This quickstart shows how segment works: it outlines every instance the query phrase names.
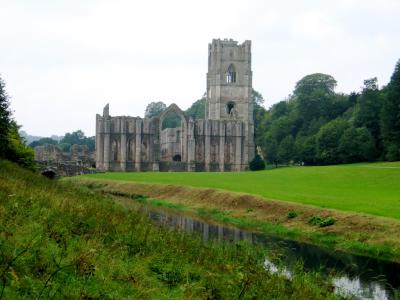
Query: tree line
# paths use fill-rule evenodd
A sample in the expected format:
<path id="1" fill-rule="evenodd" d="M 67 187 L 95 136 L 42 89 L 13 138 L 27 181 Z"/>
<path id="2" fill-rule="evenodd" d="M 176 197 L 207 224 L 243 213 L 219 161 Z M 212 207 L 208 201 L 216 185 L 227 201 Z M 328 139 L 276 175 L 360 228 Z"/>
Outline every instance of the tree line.
<path id="1" fill-rule="evenodd" d="M 268 163 L 277 165 L 293 163 L 308 165 L 321 165 L 373 161 L 380 160 L 391 161 L 400 160 L 400 59 L 396 65 L 389 84 L 381 88 L 378 87 L 377 78 L 365 79 L 363 89 L 359 93 L 354 92 L 348 95 L 335 92 L 336 80 L 330 75 L 318 73 L 305 76 L 298 81 L 292 94 L 285 100 L 277 103 L 267 110 L 261 106 L 255 107 L 255 136 L 256 144 L 262 147 L 264 156 Z"/>
<path id="2" fill-rule="evenodd" d="M 73 132 L 65 134 L 63 138 L 59 141 L 53 139 L 48 137 L 44 137 L 29 144 L 30 148 L 36 148 L 34 147 L 48 144 L 52 145 L 56 145 L 64 152 L 69 152 L 72 145 L 76 144 L 79 145 L 87 145 L 89 152 L 93 152 L 95 149 L 95 137 L 93 136 L 87 137 L 82 130 L 78 130 Z"/>

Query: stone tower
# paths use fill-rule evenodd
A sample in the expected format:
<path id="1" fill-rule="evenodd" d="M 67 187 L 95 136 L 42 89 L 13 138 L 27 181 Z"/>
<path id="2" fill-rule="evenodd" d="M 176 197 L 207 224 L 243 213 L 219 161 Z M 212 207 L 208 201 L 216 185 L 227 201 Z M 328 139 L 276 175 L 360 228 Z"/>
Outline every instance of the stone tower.
<path id="1" fill-rule="evenodd" d="M 248 152 L 244 154 L 246 161 L 251 161 L 254 156 L 254 129 L 253 104 L 251 100 L 252 84 L 251 55 L 251 41 L 247 40 L 241 44 L 231 39 L 215 39 L 208 45 L 208 62 L 207 85 L 207 93 L 205 113 L 205 118 L 209 120 L 236 120 L 245 122 L 246 139 L 244 148 Z"/>

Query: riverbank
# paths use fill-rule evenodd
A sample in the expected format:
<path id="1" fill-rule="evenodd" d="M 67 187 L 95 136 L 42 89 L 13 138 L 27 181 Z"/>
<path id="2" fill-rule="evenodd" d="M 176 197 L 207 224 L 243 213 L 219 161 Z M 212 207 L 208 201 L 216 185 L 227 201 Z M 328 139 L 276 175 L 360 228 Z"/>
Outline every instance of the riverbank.
<path id="1" fill-rule="evenodd" d="M 0 299 L 37 299 L 41 298 L 62 299 L 227 299 L 339 299 L 334 293 L 332 280 L 315 272 L 304 272 L 300 267 L 290 279 L 270 272 L 264 267 L 265 250 L 242 243 L 222 243 L 204 242 L 199 238 L 157 226 L 135 211 L 128 210 L 117 204 L 108 196 L 69 181 L 52 181 L 0 159 Z"/>
<path id="2" fill-rule="evenodd" d="M 189 212 L 208 218 L 282 237 L 306 242 L 321 246 L 356 254 L 393 261 L 400 262 L 400 221 L 393 219 L 358 213 L 346 212 L 287 202 L 269 200 L 258 196 L 213 189 L 196 188 L 185 186 L 140 183 L 136 182 L 109 181 L 84 178 L 77 178 L 78 182 L 92 189 L 101 191 L 105 193 L 148 202 L 154 205 L 170 207 Z M 143 196 L 149 198 L 143 200 Z"/>
<path id="3" fill-rule="evenodd" d="M 306 166 L 280 167 L 276 169 L 253 172 L 110 172 L 81 176 L 84 178 L 162 184 L 200 188 L 219 189 L 231 192 L 236 192 L 250 194 L 272 200 L 277 200 L 351 212 L 362 213 L 396 219 L 400 220 L 400 162 L 386 162 L 384 163 L 370 163 L 324 166 Z"/>

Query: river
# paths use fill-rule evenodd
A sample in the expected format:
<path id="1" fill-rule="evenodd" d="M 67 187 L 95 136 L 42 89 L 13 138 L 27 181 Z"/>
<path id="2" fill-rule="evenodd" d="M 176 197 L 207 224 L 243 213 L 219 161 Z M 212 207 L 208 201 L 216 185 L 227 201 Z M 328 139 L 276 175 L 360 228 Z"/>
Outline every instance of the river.
<path id="1" fill-rule="evenodd" d="M 183 213 L 175 210 L 143 204 L 134 205 L 136 209 L 147 216 L 156 224 L 185 231 L 189 233 L 199 234 L 205 240 L 229 241 L 233 242 L 243 240 L 267 248 L 266 253 L 279 253 L 282 265 L 276 266 L 269 257 L 265 257 L 265 267 L 272 272 L 278 272 L 283 276 L 290 277 L 297 263 L 302 260 L 305 271 L 317 271 L 330 276 L 333 280 L 336 293 L 344 297 L 354 296 L 360 299 L 371 300 L 394 300 L 400 297 L 395 291 L 400 289 L 400 264 L 346 253 L 316 246 L 306 243 L 288 240 L 228 225 L 206 220 L 196 216 Z"/>

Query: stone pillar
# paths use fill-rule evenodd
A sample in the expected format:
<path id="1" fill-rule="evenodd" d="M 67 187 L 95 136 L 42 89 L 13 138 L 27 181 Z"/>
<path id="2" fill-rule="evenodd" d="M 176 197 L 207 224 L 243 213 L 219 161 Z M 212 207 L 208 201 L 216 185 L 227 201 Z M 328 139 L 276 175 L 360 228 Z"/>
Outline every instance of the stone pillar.
<path id="1" fill-rule="evenodd" d="M 195 146 L 194 126 L 194 122 L 191 118 L 189 121 L 188 128 L 188 142 L 187 153 L 188 157 L 187 162 L 187 171 L 195 171 L 195 150 L 196 144 Z"/>
<path id="2" fill-rule="evenodd" d="M 219 123 L 219 142 L 220 140 L 219 147 L 219 168 L 222 173 L 224 170 L 225 164 L 225 160 L 224 156 L 225 152 L 225 123 L 221 121 Z"/>
<path id="3" fill-rule="evenodd" d="M 249 124 L 247 121 L 245 124 L 244 122 L 242 129 L 242 133 L 244 141 L 243 155 L 242 160 L 242 170 L 244 169 L 246 165 L 248 165 L 250 153 L 249 154 L 250 140 L 248 135 L 250 130 Z M 253 144 L 253 148 L 254 150 L 254 146 Z"/>
<path id="4" fill-rule="evenodd" d="M 104 123 L 104 160 L 103 167 L 104 165 L 104 170 L 109 171 L 110 169 L 110 154 L 111 150 L 110 135 L 110 120 L 105 120 Z"/>
<path id="5" fill-rule="evenodd" d="M 235 134 L 236 138 L 235 147 L 235 169 L 236 171 L 240 171 L 242 166 L 242 126 L 241 127 L 242 123 L 240 122 L 236 122 L 235 127 Z"/>
<path id="6" fill-rule="evenodd" d="M 210 171 L 210 148 L 211 122 L 210 120 L 205 120 L 204 124 L 205 128 L 205 147 L 204 145 L 205 151 L 205 171 Z"/>
<path id="7" fill-rule="evenodd" d="M 96 167 L 97 169 L 101 169 L 103 168 L 104 154 L 104 148 L 103 127 L 104 129 L 103 121 L 100 115 L 98 113 L 96 116 L 96 139 L 95 143 L 96 151 Z"/>
<path id="8" fill-rule="evenodd" d="M 126 126 L 126 122 L 124 117 L 122 117 L 121 120 L 121 137 L 120 142 L 121 158 L 120 165 L 121 171 L 126 171 L 127 157 L 127 137 Z"/>
<path id="9" fill-rule="evenodd" d="M 140 171 L 141 167 L 141 148 L 142 130 L 142 120 L 139 118 L 137 118 L 136 121 L 136 126 L 135 130 L 136 134 L 136 139 L 135 148 L 136 146 L 135 155 L 135 169 L 136 171 Z"/>
<path id="10" fill-rule="evenodd" d="M 186 119 L 182 118 L 181 125 L 182 130 L 181 135 L 181 161 L 187 163 L 188 161 L 188 121 L 187 123 Z"/>

